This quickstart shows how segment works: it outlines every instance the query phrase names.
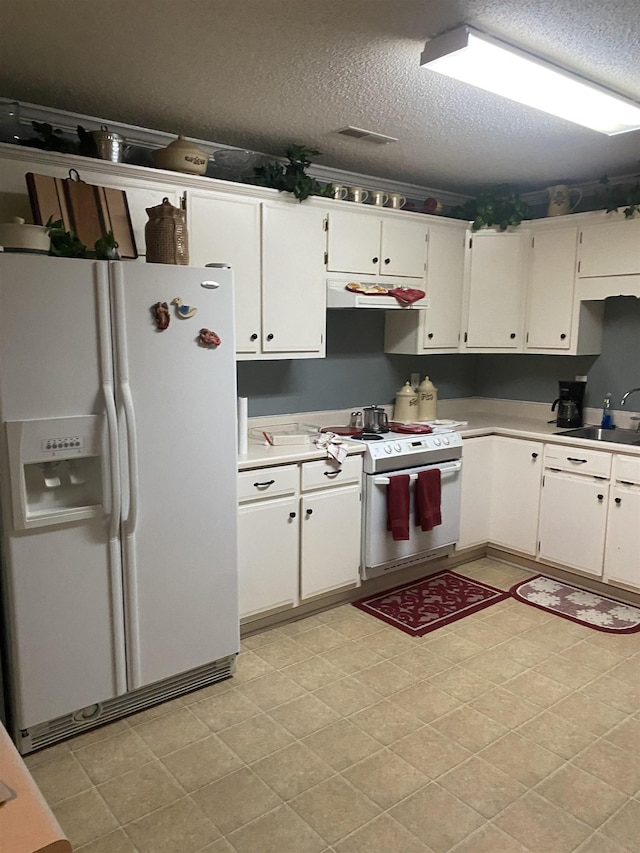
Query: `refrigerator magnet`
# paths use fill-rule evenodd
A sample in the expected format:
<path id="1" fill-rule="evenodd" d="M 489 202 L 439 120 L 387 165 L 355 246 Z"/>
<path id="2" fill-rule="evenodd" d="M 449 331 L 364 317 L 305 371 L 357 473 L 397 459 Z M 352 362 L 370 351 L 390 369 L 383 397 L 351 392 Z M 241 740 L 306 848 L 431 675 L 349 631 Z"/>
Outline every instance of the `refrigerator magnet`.
<path id="1" fill-rule="evenodd" d="M 218 347 L 221 343 L 221 339 L 216 333 L 206 328 L 201 328 L 198 338 L 198 342 L 201 346 L 210 347 Z"/>
<path id="2" fill-rule="evenodd" d="M 154 321 L 159 332 L 160 331 L 164 331 L 169 326 L 170 318 L 169 308 L 167 302 L 156 302 L 150 309 L 153 315 Z"/>
<path id="3" fill-rule="evenodd" d="M 176 306 L 176 310 L 177 316 L 182 319 L 186 319 L 192 317 L 196 314 L 198 309 L 184 304 L 180 297 L 175 297 L 171 304 Z"/>

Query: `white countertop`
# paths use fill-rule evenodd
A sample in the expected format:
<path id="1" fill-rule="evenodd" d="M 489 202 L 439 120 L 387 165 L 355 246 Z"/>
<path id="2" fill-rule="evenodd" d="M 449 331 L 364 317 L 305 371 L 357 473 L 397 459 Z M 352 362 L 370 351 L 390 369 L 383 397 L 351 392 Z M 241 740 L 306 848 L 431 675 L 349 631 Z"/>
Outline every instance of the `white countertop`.
<path id="1" fill-rule="evenodd" d="M 440 400 L 438 407 L 438 417 L 455 419 L 467 423 L 457 428 L 463 439 L 492 434 L 541 441 L 552 441 L 556 443 L 640 456 L 640 446 L 566 437 L 561 434 L 555 422 L 547 423 L 553 417 L 548 404 L 478 398 L 469 398 L 462 400 Z M 305 445 L 271 446 L 250 439 L 248 453 L 240 456 L 238 462 L 239 470 L 286 464 L 325 458 L 327 453 L 311 444 Z M 303 413 L 250 420 L 250 426 L 294 420 L 321 425 L 348 424 L 349 410 L 329 412 Z M 636 423 L 631 419 L 638 413 L 614 411 L 614 420 L 620 428 L 635 429 Z M 599 423 L 599 410 L 587 409 L 585 413 L 585 425 Z M 349 454 L 365 453 L 365 448 L 361 443 L 345 440 Z"/>

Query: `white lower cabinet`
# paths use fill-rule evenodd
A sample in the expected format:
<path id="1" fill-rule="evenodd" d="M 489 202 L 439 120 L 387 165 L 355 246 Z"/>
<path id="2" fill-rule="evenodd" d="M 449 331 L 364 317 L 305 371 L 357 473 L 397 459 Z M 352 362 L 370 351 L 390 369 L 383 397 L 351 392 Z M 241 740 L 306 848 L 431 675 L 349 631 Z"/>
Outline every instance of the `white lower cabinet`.
<path id="1" fill-rule="evenodd" d="M 491 488 L 491 506 L 489 540 L 494 544 L 531 555 L 536 554 L 538 518 L 543 451 L 543 445 L 538 442 L 495 436 L 493 451 L 493 470 Z"/>
<path id="2" fill-rule="evenodd" d="M 618 455 L 614 458 L 612 483 L 610 493 L 604 564 L 604 580 L 614 585 L 640 590 L 640 457 Z"/>
<path id="3" fill-rule="evenodd" d="M 305 599 L 359 583 L 361 540 L 361 490 L 362 462 L 360 456 L 349 456 L 341 466 L 328 459 L 244 471 L 239 474 L 239 593 L 241 618 L 254 618 L 269 611 L 296 606 Z"/>
<path id="4" fill-rule="evenodd" d="M 603 573 L 603 568 L 611 462 L 611 454 L 581 448 L 548 444 L 545 448 L 543 485 L 541 497 L 538 556 L 542 560 L 560 564 L 569 569 L 573 569 L 601 578 Z"/>
<path id="5" fill-rule="evenodd" d="M 471 547 L 486 544 L 489 540 L 491 509 L 490 497 L 493 468 L 493 448 L 494 436 L 483 436 L 463 440 L 460 521 L 460 534 L 456 548 L 460 550 Z"/>

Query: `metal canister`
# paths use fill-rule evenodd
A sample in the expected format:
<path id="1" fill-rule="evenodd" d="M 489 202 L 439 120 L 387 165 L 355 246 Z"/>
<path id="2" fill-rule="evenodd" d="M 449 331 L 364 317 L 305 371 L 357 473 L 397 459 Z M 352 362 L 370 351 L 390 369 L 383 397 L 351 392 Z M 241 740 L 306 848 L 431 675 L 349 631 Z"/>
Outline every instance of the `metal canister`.
<path id="1" fill-rule="evenodd" d="M 125 140 L 120 134 L 110 131 L 106 125 L 101 125 L 100 131 L 92 131 L 91 134 L 95 142 L 98 154 L 101 159 L 113 162 L 122 162 L 125 152 Z"/>

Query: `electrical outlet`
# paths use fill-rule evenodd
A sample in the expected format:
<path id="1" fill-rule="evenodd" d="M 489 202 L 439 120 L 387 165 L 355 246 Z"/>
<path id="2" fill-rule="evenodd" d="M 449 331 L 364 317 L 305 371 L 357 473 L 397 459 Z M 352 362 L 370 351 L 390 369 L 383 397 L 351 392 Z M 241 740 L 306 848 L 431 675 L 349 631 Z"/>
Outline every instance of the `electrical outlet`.
<path id="1" fill-rule="evenodd" d="M 410 382 L 412 387 L 415 388 L 419 387 L 420 381 L 420 373 L 413 373 L 412 372 Z"/>

